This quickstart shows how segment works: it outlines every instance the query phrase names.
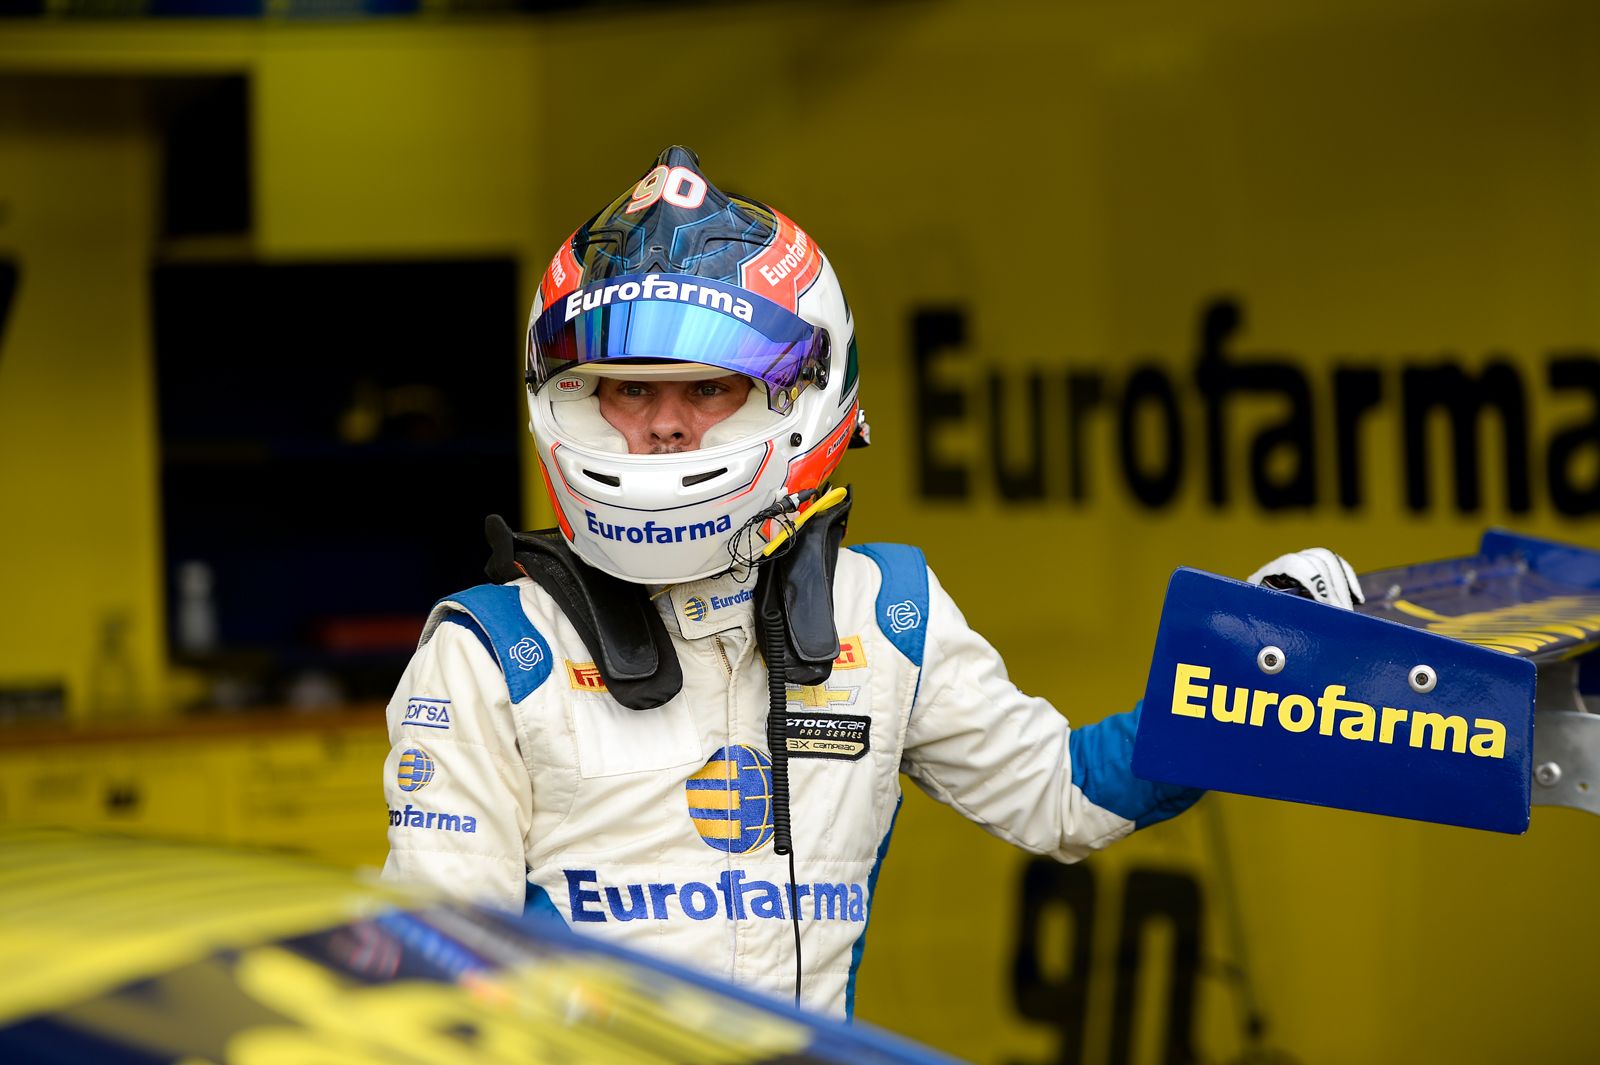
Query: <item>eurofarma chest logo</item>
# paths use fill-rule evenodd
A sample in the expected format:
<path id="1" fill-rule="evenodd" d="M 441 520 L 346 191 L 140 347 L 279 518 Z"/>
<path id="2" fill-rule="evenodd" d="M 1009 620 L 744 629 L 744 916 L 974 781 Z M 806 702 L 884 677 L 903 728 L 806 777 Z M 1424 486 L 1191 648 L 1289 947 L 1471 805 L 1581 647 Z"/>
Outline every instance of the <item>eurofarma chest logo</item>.
<path id="1" fill-rule="evenodd" d="M 773 833 L 771 798 L 771 761 L 766 753 L 748 745 L 731 745 L 717 750 L 706 765 L 685 782 L 685 794 L 689 815 L 697 833 L 710 846 L 719 850 L 741 854 L 756 850 L 771 841 Z"/>

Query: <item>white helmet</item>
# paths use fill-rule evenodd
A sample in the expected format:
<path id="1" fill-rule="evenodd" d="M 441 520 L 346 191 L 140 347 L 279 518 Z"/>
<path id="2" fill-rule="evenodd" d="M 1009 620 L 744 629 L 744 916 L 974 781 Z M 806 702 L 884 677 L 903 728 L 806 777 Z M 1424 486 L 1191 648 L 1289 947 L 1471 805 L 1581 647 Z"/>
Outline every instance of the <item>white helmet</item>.
<path id="1" fill-rule="evenodd" d="M 702 175 L 695 153 L 677 145 L 664 151 L 648 173 L 561 245 L 543 279 L 529 318 L 526 373 L 532 432 L 561 531 L 584 562 L 629 582 L 666 584 L 723 573 L 776 532 L 771 519 L 786 497 L 815 492 L 828 479 L 853 440 L 866 443 L 865 421 L 859 409 L 857 359 L 851 314 L 827 258 L 791 220 L 763 204 L 722 193 Z M 704 433 L 699 450 L 662 454 L 630 454 L 624 436 L 602 417 L 597 396 L 598 375 L 690 379 L 741 373 L 754 382 L 744 406 Z"/>

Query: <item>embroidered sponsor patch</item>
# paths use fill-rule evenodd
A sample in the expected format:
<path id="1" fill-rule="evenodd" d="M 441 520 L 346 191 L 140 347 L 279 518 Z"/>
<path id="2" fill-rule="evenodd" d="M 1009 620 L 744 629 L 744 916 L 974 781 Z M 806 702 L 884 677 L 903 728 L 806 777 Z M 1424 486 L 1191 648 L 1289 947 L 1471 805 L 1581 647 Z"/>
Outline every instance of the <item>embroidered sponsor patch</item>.
<path id="1" fill-rule="evenodd" d="M 439 730 L 449 730 L 451 723 L 450 709 L 452 700 L 417 696 L 412 696 L 408 700 L 401 726 L 429 728 Z"/>
<path id="2" fill-rule="evenodd" d="M 791 709 L 786 715 L 786 742 L 790 757 L 809 757 L 859 761 L 870 749 L 870 719 L 867 715 L 841 714 Z"/>
<path id="3" fill-rule="evenodd" d="M 789 705 L 804 708 L 826 710 L 835 707 L 855 705 L 861 689 L 859 686 L 834 687 L 825 684 L 812 686 L 787 685 L 787 701 Z"/>
<path id="4" fill-rule="evenodd" d="M 685 781 L 687 810 L 696 832 L 712 848 L 734 854 L 744 854 L 765 847 L 773 838 L 771 762 L 767 753 L 749 745 L 730 745 L 715 752 L 705 766 Z"/>
<path id="5" fill-rule="evenodd" d="M 885 612 L 891 631 L 897 635 L 919 627 L 922 621 L 921 613 L 914 601 L 908 599 L 885 607 Z"/>
<path id="6" fill-rule="evenodd" d="M 527 636 L 520 640 L 509 649 L 509 655 L 521 670 L 530 671 L 537 667 L 544 659 L 544 651 L 539 642 L 533 636 Z"/>
<path id="7" fill-rule="evenodd" d="M 840 638 L 840 653 L 831 666 L 835 671 L 861 668 L 866 666 L 867 662 L 860 636 L 854 635 Z"/>
<path id="8" fill-rule="evenodd" d="M 434 778 L 436 768 L 432 757 L 420 747 L 406 749 L 402 754 L 396 774 L 397 783 L 403 792 L 411 793 L 421 790 Z"/>
<path id="9" fill-rule="evenodd" d="M 607 688 L 597 667 L 591 662 L 573 662 L 569 660 L 565 662 L 569 679 L 571 689 L 592 692 L 606 692 Z"/>

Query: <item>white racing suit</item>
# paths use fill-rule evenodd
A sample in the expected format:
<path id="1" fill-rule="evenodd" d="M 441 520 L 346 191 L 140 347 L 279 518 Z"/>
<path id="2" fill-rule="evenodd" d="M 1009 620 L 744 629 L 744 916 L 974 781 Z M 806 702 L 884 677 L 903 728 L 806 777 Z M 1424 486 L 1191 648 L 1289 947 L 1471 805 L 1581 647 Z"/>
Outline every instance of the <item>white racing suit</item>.
<path id="1" fill-rule="evenodd" d="M 792 996 L 795 964 L 787 859 L 773 853 L 766 731 L 769 699 L 765 666 L 758 652 L 752 588 L 725 577 L 673 586 L 656 598 L 684 672 L 682 692 L 655 710 L 631 711 L 609 697 L 576 630 L 548 594 L 529 580 L 472 589 L 436 605 L 387 713 L 392 749 L 385 766 L 390 852 L 384 875 L 513 911 L 552 910 L 570 925 L 784 997 Z M 1027 850 L 1069 861 L 1187 808 L 1198 792 L 1139 781 L 1129 769 L 1137 710 L 1076 731 L 1048 702 L 1024 695 L 1009 681 L 1000 655 L 971 628 L 913 548 L 877 543 L 839 552 L 834 614 L 842 650 L 823 686 L 789 688 L 788 746 L 797 908 L 803 943 L 803 1005 L 849 1013 L 874 891 L 901 799 L 900 773 L 994 834 Z"/>

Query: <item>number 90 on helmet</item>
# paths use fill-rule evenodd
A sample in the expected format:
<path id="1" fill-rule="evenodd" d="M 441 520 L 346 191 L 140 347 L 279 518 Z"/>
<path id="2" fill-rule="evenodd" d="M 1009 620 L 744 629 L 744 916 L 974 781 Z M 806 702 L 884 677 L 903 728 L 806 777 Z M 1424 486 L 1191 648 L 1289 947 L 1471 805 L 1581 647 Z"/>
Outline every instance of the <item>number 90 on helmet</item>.
<path id="1" fill-rule="evenodd" d="M 584 562 L 627 581 L 651 584 L 683 582 L 724 572 L 734 563 L 734 537 L 760 539 L 771 528 L 756 518 L 783 496 L 820 488 L 853 442 L 867 442 L 858 396 L 857 352 L 851 313 L 828 259 L 802 229 L 765 204 L 724 193 L 703 176 L 695 153 L 675 145 L 664 151 L 645 175 L 563 242 L 542 279 L 529 319 L 526 374 L 531 430 L 561 531 Z M 630 454 L 625 439 L 601 414 L 597 390 L 600 377 L 686 379 L 717 377 L 732 373 L 748 376 L 753 385 L 742 407 L 704 432 L 699 449 L 663 454 Z"/>

